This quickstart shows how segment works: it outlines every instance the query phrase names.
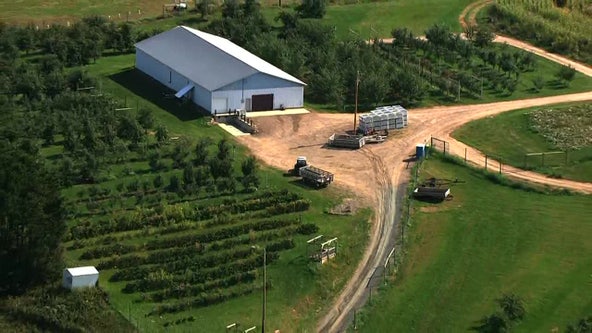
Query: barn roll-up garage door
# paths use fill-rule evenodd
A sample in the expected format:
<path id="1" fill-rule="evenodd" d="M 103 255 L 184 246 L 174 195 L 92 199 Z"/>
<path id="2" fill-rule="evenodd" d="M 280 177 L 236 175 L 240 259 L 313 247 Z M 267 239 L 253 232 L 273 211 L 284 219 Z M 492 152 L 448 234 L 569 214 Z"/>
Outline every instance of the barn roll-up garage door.
<path id="1" fill-rule="evenodd" d="M 222 113 L 227 113 L 228 111 L 228 107 L 227 98 L 214 98 L 212 102 L 212 112 L 214 112 L 214 111 L 219 114 Z"/>
<path id="2" fill-rule="evenodd" d="M 252 111 L 262 111 L 273 110 L 273 101 L 274 95 L 272 94 L 266 94 L 262 95 L 252 95 Z"/>

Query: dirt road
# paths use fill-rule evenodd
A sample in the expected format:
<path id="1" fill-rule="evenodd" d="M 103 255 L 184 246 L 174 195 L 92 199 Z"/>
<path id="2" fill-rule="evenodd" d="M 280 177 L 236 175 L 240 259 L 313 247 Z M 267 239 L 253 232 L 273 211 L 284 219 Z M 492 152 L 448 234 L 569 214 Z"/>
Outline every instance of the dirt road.
<path id="1" fill-rule="evenodd" d="M 333 149 L 323 147 L 327 139 L 332 133 L 352 129 L 353 114 L 323 114 L 315 113 L 300 115 L 259 118 L 255 121 L 261 133 L 255 136 L 246 136 L 237 138 L 266 164 L 286 170 L 292 167 L 297 155 L 305 155 L 315 165 L 332 171 L 336 176 L 336 183 L 355 192 L 363 203 L 373 207 L 376 214 L 372 225 L 369 244 L 357 269 L 327 314 L 319 321 L 317 332 L 339 332 L 345 330 L 352 317 L 352 310 L 362 306 L 368 296 L 366 287 L 376 268 L 380 267 L 392 246 L 397 231 L 398 193 L 408 180 L 407 159 L 417 143 L 427 142 L 432 135 L 449 141 L 452 153 L 462 156 L 467 147 L 469 162 L 483 165 L 484 154 L 453 139 L 450 135 L 455 129 L 470 121 L 508 111 L 527 107 L 568 102 L 592 100 L 592 92 L 486 104 L 426 108 L 409 110 L 409 128 L 392 134 L 388 141 L 379 145 L 368 145 L 357 151 Z M 592 184 L 575 182 L 561 179 L 552 179 L 536 173 L 522 171 L 502 164 L 502 169 L 512 177 L 592 194 Z M 590 68 L 506 37 L 498 37 L 497 41 L 502 41 L 564 64 L 569 64 L 584 74 L 592 76 Z M 497 168 L 498 164 L 492 161 L 492 167 Z"/>

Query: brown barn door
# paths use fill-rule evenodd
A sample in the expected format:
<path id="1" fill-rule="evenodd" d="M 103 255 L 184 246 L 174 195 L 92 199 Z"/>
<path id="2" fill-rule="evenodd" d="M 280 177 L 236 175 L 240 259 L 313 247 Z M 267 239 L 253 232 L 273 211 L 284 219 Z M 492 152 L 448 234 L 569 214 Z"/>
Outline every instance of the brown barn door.
<path id="1" fill-rule="evenodd" d="M 267 94 L 263 95 L 252 95 L 252 111 L 262 111 L 273 110 L 273 99 L 274 95 L 272 94 Z"/>

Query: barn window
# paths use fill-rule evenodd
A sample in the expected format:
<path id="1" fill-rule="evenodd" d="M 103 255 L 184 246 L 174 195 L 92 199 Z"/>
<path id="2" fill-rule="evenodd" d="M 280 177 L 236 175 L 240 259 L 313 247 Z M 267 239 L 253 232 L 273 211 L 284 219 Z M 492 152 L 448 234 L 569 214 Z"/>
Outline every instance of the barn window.
<path id="1" fill-rule="evenodd" d="M 172 81 L 172 71 L 169 71 L 169 83 L 173 82 Z"/>

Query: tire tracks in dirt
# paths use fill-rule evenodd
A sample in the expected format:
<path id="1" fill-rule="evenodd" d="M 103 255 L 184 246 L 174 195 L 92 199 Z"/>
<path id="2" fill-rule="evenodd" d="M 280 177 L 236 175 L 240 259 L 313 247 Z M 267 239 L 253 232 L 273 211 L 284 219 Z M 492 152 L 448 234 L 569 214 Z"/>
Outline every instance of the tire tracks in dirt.
<path id="1" fill-rule="evenodd" d="M 432 135 L 450 142 L 451 153 L 463 156 L 465 147 L 469 152 L 469 162 L 476 165 L 483 164 L 484 154 L 450 137 L 454 130 L 470 121 L 504 112 L 534 106 L 592 100 L 592 92 L 474 105 L 442 106 L 409 110 L 409 127 L 380 145 L 368 145 L 357 151 L 325 149 L 323 144 L 309 144 L 322 141 L 334 132 L 343 131 L 351 126 L 351 114 L 324 114 L 312 113 L 308 115 L 266 121 L 266 126 L 260 128 L 263 132 L 261 136 L 244 136 L 237 139 L 246 145 L 262 162 L 275 167 L 286 168 L 297 154 L 309 156 L 313 164 L 332 171 L 336 174 L 336 185 L 344 185 L 369 202 L 375 213 L 367 246 L 355 272 L 332 304 L 327 314 L 320 319 L 316 328 L 317 332 L 343 332 L 353 317 L 353 310 L 362 306 L 369 295 L 366 287 L 389 252 L 397 235 L 400 212 L 398 205 L 404 197 L 409 174 L 404 162 L 417 143 L 426 142 Z M 502 165 L 502 169 L 510 177 L 592 194 L 592 184 L 549 178 L 543 175 Z M 508 37 L 496 36 L 496 42 L 503 42 L 565 65 L 569 65 L 585 75 L 592 76 L 590 67 L 534 47 L 528 44 Z M 470 5 L 459 18 L 462 22 L 471 9 L 471 18 L 487 1 L 479 1 Z M 498 162 L 491 160 L 492 165 L 497 168 Z"/>

